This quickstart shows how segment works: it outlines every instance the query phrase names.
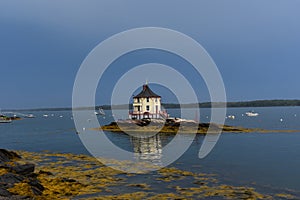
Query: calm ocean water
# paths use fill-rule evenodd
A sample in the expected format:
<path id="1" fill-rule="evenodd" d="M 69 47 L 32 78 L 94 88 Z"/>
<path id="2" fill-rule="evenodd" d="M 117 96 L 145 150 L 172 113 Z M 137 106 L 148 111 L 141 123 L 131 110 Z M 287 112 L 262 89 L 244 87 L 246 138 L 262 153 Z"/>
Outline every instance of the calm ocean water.
<path id="1" fill-rule="evenodd" d="M 262 191 L 279 190 L 288 189 L 300 191 L 300 131 L 292 133 L 281 132 L 260 134 L 262 133 L 224 133 L 211 153 L 203 159 L 198 159 L 198 152 L 202 143 L 203 136 L 197 136 L 193 141 L 191 146 L 172 166 L 185 170 L 207 173 L 214 173 L 225 183 L 252 186 Z M 22 150 L 39 152 L 46 150 L 54 152 L 59 152 L 81 154 L 89 154 L 76 133 L 71 111 L 59 111 L 55 112 L 32 112 L 37 118 L 20 120 L 9 124 L 0 124 L 0 148 L 5 148 L 13 150 Z M 226 111 L 228 115 L 235 115 L 235 119 L 226 119 L 226 124 L 254 128 L 285 130 L 291 129 L 300 130 L 300 107 L 265 107 L 263 108 L 230 108 Z M 159 162 L 159 149 L 171 140 L 172 136 L 157 136 L 147 141 L 143 141 L 135 140 L 124 134 L 107 133 L 107 137 L 113 142 L 124 149 L 134 151 L 138 148 L 141 153 L 143 148 L 149 151 L 149 145 L 153 152 L 147 155 L 142 153 L 139 155 L 141 159 L 148 159 Z M 201 121 L 205 122 L 209 121 L 210 115 L 210 109 L 200 109 L 200 115 Z M 99 115 L 99 121 L 103 124 L 107 124 L 113 119 L 108 111 L 105 117 Z M 260 114 L 256 117 L 248 117 L 243 114 L 249 110 L 254 110 Z M 194 120 L 195 112 L 190 108 L 190 116 L 184 116 Z M 178 110 L 168 110 L 174 116 L 178 115 Z M 125 111 L 118 116 L 123 119 L 126 115 Z M 43 117 L 43 114 L 49 114 L 47 118 Z"/>

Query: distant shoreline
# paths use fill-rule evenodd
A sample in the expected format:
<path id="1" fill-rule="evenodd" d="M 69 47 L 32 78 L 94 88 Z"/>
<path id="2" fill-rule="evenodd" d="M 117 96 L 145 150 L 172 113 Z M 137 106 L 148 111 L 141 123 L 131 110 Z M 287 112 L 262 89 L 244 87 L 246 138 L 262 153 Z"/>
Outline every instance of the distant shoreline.
<path id="1" fill-rule="evenodd" d="M 181 104 L 181 105 L 177 103 L 162 103 L 163 107 L 167 109 L 178 108 L 182 107 L 183 108 L 195 108 L 198 106 L 201 108 L 211 108 L 212 106 L 220 108 L 227 106 L 228 107 L 246 107 L 244 108 L 251 107 L 283 107 L 296 106 L 300 106 L 300 100 L 255 100 L 254 101 L 250 101 L 228 102 L 213 102 L 193 103 Z M 60 108 L 42 108 L 20 109 L 2 109 L 2 111 L 61 111 L 72 110 L 72 108 L 70 107 L 62 107 Z M 120 105 L 114 105 L 115 110 L 116 109 L 128 109 L 128 105 L 127 104 L 124 104 Z M 110 110 L 112 106 L 108 105 L 103 105 L 101 106 L 96 106 L 96 109 L 100 107 L 104 109 L 105 110 Z M 94 110 L 95 108 L 93 107 L 80 107 L 82 108 L 77 108 L 77 110 Z M 130 109 L 132 105 L 129 105 Z"/>

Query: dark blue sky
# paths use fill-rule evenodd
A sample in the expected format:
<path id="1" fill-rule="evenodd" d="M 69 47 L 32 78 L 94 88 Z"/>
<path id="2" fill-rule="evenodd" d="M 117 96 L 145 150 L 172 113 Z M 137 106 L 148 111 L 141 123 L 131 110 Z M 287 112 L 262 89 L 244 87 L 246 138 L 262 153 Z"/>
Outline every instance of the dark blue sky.
<path id="1" fill-rule="evenodd" d="M 233 101 L 263 99 L 300 99 L 300 22 L 300 1 L 253 0 L 245 1 L 234 0 L 226 1 L 175 1 L 171 0 L 163 1 L 83 1 L 72 0 L 60 1 L 20 1 L 11 0 L 0 2 L 0 58 L 1 80 L 0 89 L 1 93 L 0 108 L 19 108 L 58 107 L 71 106 L 73 85 L 76 74 L 83 60 L 94 47 L 102 41 L 114 34 L 132 28 L 150 26 L 155 26 L 169 28 L 182 32 L 198 41 L 209 53 L 217 65 L 222 75 L 226 89 L 228 101 Z M 109 93 L 97 99 L 97 103 L 109 103 Z M 209 97 L 204 91 L 201 101 L 209 101 Z M 107 77 L 114 77 L 114 72 L 107 73 Z M 108 80 L 107 85 L 114 84 Z M 162 53 L 161 59 L 165 58 Z M 190 79 L 196 78 L 191 75 Z"/>

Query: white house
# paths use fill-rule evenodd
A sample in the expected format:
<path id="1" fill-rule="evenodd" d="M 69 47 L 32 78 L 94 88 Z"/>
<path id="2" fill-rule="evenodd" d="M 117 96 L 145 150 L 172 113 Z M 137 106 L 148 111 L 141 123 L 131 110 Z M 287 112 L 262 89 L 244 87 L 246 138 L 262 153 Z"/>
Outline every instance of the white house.
<path id="1" fill-rule="evenodd" d="M 143 85 L 143 89 L 140 93 L 133 97 L 133 109 L 129 114 L 129 118 L 134 119 L 138 119 L 149 118 L 154 119 L 163 118 L 167 118 L 168 116 L 167 112 L 162 110 L 161 103 L 161 96 L 160 96 L 156 94 L 149 88 L 148 84 L 144 84 L 146 85 Z"/>

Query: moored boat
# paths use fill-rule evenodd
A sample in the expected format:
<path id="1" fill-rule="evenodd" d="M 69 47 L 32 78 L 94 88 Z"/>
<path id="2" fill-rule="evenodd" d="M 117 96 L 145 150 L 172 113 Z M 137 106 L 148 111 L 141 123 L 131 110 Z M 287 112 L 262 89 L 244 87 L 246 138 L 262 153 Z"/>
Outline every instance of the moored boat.
<path id="1" fill-rule="evenodd" d="M 94 112 L 96 116 L 97 115 L 105 115 L 105 113 L 103 109 L 104 108 L 99 108 L 97 113 L 97 111 Z"/>
<path id="2" fill-rule="evenodd" d="M 245 114 L 250 117 L 254 117 L 260 115 L 258 113 L 251 111 L 247 112 Z"/>
<path id="3" fill-rule="evenodd" d="M 34 118 L 36 117 L 32 114 L 29 114 L 24 117 L 26 118 Z"/>
<path id="4" fill-rule="evenodd" d="M 100 115 L 105 115 L 105 113 L 103 109 L 104 108 L 99 108 L 98 112 L 99 112 Z"/>

